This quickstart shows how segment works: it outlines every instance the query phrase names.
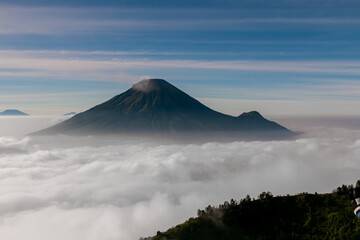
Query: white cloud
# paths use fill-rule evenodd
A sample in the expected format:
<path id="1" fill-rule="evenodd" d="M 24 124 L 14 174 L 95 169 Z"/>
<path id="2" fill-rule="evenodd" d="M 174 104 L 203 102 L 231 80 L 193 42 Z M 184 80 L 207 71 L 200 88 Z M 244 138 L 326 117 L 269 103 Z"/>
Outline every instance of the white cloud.
<path id="1" fill-rule="evenodd" d="M 237 116 L 244 112 L 252 111 L 254 110 L 258 111 L 267 118 L 282 117 L 297 117 L 301 116 L 318 117 L 351 116 L 353 117 L 360 116 L 360 112 L 353 110 L 358 108 L 359 100 L 325 99 L 312 99 L 311 97 L 307 100 L 292 99 L 291 93 L 294 97 L 296 93 L 290 90 L 274 91 L 269 91 L 265 94 L 270 100 L 246 99 L 246 94 L 242 95 L 244 99 L 232 99 L 210 98 L 198 98 L 201 102 L 215 110 L 232 115 Z M 272 100 L 271 98 L 276 98 L 276 96 L 280 96 L 285 99 L 279 100 Z M 256 92 L 252 97 L 256 98 Z M 241 92 L 242 88 L 237 91 Z M 273 97 L 269 96 L 270 93 Z"/>
<path id="2" fill-rule="evenodd" d="M 202 208 L 210 204 L 217 204 L 232 198 L 238 199 L 248 194 L 254 197 L 263 191 L 271 191 L 275 194 L 299 193 L 304 191 L 315 192 L 328 192 L 342 183 L 350 184 L 357 180 L 360 167 L 357 160 L 360 153 L 359 130 L 354 130 L 315 128 L 301 139 L 289 141 L 277 141 L 231 142 L 227 143 L 211 142 L 207 143 L 163 142 L 152 139 L 140 139 L 121 137 L 112 138 L 88 137 L 0 137 L 0 238 L 12 240 L 23 239 L 88 239 L 95 240 L 120 239 L 127 240 L 155 234 L 157 230 L 164 230 L 179 223 L 196 214 L 197 208 Z"/>
<path id="3" fill-rule="evenodd" d="M 31 116 L 0 116 L 0 136 L 22 136 L 39 130 L 48 127 L 65 120 L 70 116 L 35 116 L 37 117 Z M 0 138 L 0 146 L 4 147 L 8 147 L 8 144 L 14 144 L 13 141 L 17 142 L 12 138 Z M 28 141 L 28 138 L 25 139 Z"/>
<path id="4" fill-rule="evenodd" d="M 68 52 L 65 54 L 61 51 L 7 51 L 0 51 L 0 69 L 1 67 L 0 76 L 21 77 L 33 77 L 63 79 L 73 79 L 91 81 L 90 80 L 120 82 L 137 82 L 139 77 L 129 73 L 135 70 L 142 73 L 159 70 L 164 71 L 164 69 L 177 69 L 179 70 L 188 69 L 250 71 L 261 72 L 284 72 L 307 73 L 356 75 L 360 74 L 360 61 L 258 61 L 236 60 L 223 61 L 191 60 L 158 60 L 143 58 L 113 58 L 108 55 L 121 53 L 106 52 L 102 53 L 107 58 L 102 58 L 92 57 L 92 52 Z M 135 55 L 140 53 L 134 52 Z"/>

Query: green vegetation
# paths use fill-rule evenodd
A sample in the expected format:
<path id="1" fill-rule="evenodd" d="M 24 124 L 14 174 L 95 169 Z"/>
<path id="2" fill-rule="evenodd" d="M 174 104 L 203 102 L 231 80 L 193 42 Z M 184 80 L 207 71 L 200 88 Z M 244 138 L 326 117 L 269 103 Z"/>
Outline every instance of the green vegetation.
<path id="1" fill-rule="evenodd" d="M 298 239 L 305 240 L 309 239 L 318 240 L 345 239 L 343 240 L 360 239 L 360 222 L 354 215 L 348 196 L 353 187 L 344 185 L 328 194 L 314 194 L 304 193 L 293 196 L 283 196 L 273 197 L 270 192 L 265 192 L 259 195 L 258 200 L 252 199 L 248 196 L 240 201 L 232 200 L 216 207 L 209 206 L 202 210 L 198 210 L 198 218 L 191 218 L 187 221 L 162 233 L 158 232 L 156 236 L 146 239 L 157 240 L 187 240 L 198 239 L 214 240 L 241 239 L 245 240 L 256 239 L 260 240 L 271 239 L 285 240 L 292 239 Z"/>

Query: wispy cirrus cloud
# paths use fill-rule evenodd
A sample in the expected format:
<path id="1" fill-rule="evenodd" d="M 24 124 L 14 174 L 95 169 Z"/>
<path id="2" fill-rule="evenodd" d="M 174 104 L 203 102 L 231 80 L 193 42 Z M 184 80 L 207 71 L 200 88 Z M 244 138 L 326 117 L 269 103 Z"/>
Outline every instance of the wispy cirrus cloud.
<path id="1" fill-rule="evenodd" d="M 142 73 L 149 69 L 153 70 L 160 69 L 192 69 L 215 70 L 249 71 L 262 72 L 283 72 L 306 73 L 328 74 L 351 75 L 360 75 L 360 61 L 304 61 L 300 60 L 286 61 L 236 60 L 212 60 L 170 59 L 163 60 L 146 58 L 146 56 L 140 57 L 141 53 L 137 52 L 133 54 L 139 57 L 121 57 L 121 52 L 99 52 L 103 55 L 119 54 L 117 57 L 97 58 L 88 57 L 95 52 L 73 52 L 67 51 L 65 55 L 60 51 L 9 51 L 0 51 L 0 76 L 26 76 L 57 77 L 88 80 L 117 81 L 122 78 L 130 78 L 136 80 L 127 72 L 136 70 Z"/>
<path id="2" fill-rule="evenodd" d="M 255 109 L 274 115 L 284 115 L 283 113 L 295 115 L 316 115 L 320 114 L 329 115 L 351 115 L 356 107 L 360 94 L 360 81 L 356 78 L 360 73 L 360 62 L 356 61 L 257 61 L 236 60 L 222 61 L 198 60 L 181 60 L 175 59 L 167 60 L 151 59 L 144 53 L 135 51 L 133 56 L 131 51 L 124 52 L 102 51 L 93 52 L 79 51 L 32 50 L 26 51 L 6 50 L 0 52 L 0 77 L 4 79 L 8 78 L 35 79 L 48 82 L 52 80 L 56 81 L 71 80 L 107 82 L 111 82 L 123 84 L 118 90 L 92 94 L 89 91 L 79 95 L 75 89 L 65 97 L 63 92 L 57 93 L 42 93 L 38 92 L 29 94 L 11 91 L 7 93 L 3 92 L 2 102 L 14 106 L 25 101 L 40 109 L 43 105 L 38 102 L 42 101 L 55 106 L 57 101 L 70 108 L 70 103 L 75 104 L 73 108 L 84 110 L 121 92 L 145 75 L 159 77 L 163 76 L 164 69 L 176 73 L 178 80 L 183 74 L 184 70 L 205 72 L 209 71 L 222 72 L 230 71 L 238 73 L 286 73 L 312 75 L 317 74 L 319 78 L 309 77 L 291 79 L 282 83 L 277 83 L 273 87 L 261 86 L 263 85 L 249 87 L 249 83 L 241 78 L 237 79 L 236 86 L 228 87 L 230 83 L 221 84 L 205 86 L 201 84 L 192 84 L 196 76 L 191 77 L 187 80 L 182 79 L 192 95 L 198 98 L 205 99 L 204 103 L 221 111 L 236 115 L 240 112 Z M 339 76 L 339 78 L 328 78 L 329 74 Z M 92 101 L 86 103 L 80 96 Z M 167 80 L 174 81 L 171 77 L 166 77 Z M 341 78 L 350 75 L 351 79 Z M 239 102 L 234 101 L 230 99 L 238 99 Z M 337 110 L 333 111 L 335 105 Z M 35 109 L 35 113 L 40 112 Z M 291 106 L 299 106 L 295 108 Z"/>
<path id="3" fill-rule="evenodd" d="M 52 35 L 75 34 L 82 34 L 117 31 L 178 31 L 195 30 L 199 31 L 208 30 L 267 30 L 269 25 L 275 28 L 298 24 L 306 25 L 310 27 L 314 25 L 360 25 L 360 18 L 352 17 L 288 17 L 245 17 L 239 18 L 239 13 L 232 11 L 215 11 L 211 9 L 159 9 L 127 8 L 123 9 L 117 8 L 73 8 L 59 7 L 55 8 L 47 7 L 34 7 L 30 8 L 18 7 L 2 7 L 0 10 L 0 34 L 39 34 Z"/>
<path id="4" fill-rule="evenodd" d="M 210 107 L 218 111 L 232 115 L 237 116 L 244 112 L 254 111 L 255 110 L 261 112 L 264 116 L 269 118 L 278 117 L 296 117 L 298 118 L 302 116 L 322 117 L 347 116 L 360 116 L 360 113 L 353 110 L 358 108 L 359 103 L 358 100 L 319 99 L 315 100 L 309 97 L 309 99 L 300 100 L 300 99 L 275 100 L 271 99 L 262 100 L 256 99 L 235 99 L 213 98 L 199 98 L 200 101 Z M 273 94 L 285 94 L 287 91 L 272 91 Z M 293 93 L 290 90 L 289 94 Z M 239 92 L 241 92 L 240 88 Z"/>

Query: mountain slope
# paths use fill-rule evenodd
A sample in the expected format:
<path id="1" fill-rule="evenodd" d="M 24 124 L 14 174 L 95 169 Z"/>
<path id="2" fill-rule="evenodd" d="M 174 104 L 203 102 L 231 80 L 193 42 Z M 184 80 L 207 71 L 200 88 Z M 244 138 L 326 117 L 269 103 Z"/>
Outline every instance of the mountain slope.
<path id="1" fill-rule="evenodd" d="M 353 213 L 351 205 L 347 194 L 336 193 L 326 194 L 311 194 L 305 193 L 293 196 L 274 197 L 269 193 L 261 193 L 259 200 L 244 199 L 239 202 L 232 200 L 217 207 L 208 206 L 203 210 L 198 210 L 198 217 L 190 219 L 184 223 L 176 226 L 164 232 L 158 232 L 156 236 L 144 239 L 149 240 L 195 240 L 199 239 L 216 240 L 220 239 L 225 240 L 231 240 L 235 239 L 244 240 L 257 239 L 255 240 L 276 239 L 282 240 L 293 239 L 299 239 L 303 240 L 312 239 L 324 240 L 333 239 L 360 239 L 360 222 Z"/>
<path id="2" fill-rule="evenodd" d="M 8 109 L 2 112 L 0 112 L 0 116 L 28 116 L 28 114 L 15 109 Z"/>
<path id="3" fill-rule="evenodd" d="M 162 79 L 148 79 L 133 85 L 130 89 L 121 94 L 116 96 L 111 99 L 84 112 L 76 115 L 72 118 L 40 132 L 40 134 L 48 134 L 61 133 L 65 134 L 86 133 L 130 133 L 165 132 L 169 133 L 186 132 L 208 132 L 237 131 L 265 131 L 263 130 L 289 132 L 290 131 L 274 122 L 269 121 L 265 119 L 259 114 L 243 114 L 238 117 L 229 116 L 215 111 L 202 104 L 182 91 Z"/>

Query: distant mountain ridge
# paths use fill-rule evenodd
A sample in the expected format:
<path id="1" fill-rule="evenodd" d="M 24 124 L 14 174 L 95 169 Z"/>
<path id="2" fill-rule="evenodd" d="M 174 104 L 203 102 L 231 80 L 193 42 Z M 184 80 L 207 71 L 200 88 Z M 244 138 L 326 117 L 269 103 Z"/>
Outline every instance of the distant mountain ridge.
<path id="1" fill-rule="evenodd" d="M 200 132 L 229 132 L 234 131 L 238 132 L 263 131 L 272 131 L 286 133 L 291 133 L 291 131 L 274 122 L 268 120 L 264 118 L 257 112 L 244 113 L 237 117 L 231 116 L 215 111 L 211 109 L 177 88 L 166 81 L 161 79 L 147 79 L 139 82 L 123 93 L 114 97 L 107 101 L 50 128 L 37 132 L 40 134 L 73 134 L 90 133 L 94 134 L 121 133 L 146 133 L 159 132 L 163 133 Z"/>
<path id="2" fill-rule="evenodd" d="M 0 112 L 0 116 L 29 116 L 29 114 L 23 112 L 15 109 L 8 109 L 2 112 Z"/>

